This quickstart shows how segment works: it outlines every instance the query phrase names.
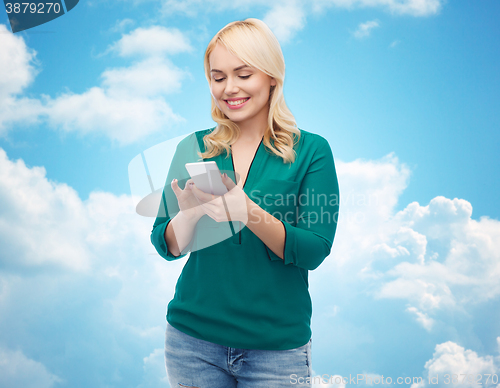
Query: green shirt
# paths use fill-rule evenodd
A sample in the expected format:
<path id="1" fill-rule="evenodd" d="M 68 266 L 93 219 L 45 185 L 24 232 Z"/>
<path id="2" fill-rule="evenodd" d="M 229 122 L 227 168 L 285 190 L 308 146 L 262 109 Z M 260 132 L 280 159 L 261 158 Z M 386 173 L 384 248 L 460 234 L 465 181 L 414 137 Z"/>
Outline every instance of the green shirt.
<path id="1" fill-rule="evenodd" d="M 203 137 L 216 128 L 193 132 L 178 144 L 166 181 L 158 214 L 151 235 L 151 241 L 160 255 L 167 260 L 175 260 L 190 254 L 176 285 L 175 294 L 167 308 L 167 321 L 178 330 L 197 338 L 230 347 L 244 349 L 281 350 L 296 348 L 306 344 L 311 336 L 310 324 L 312 307 L 308 286 L 308 271 L 316 269 L 330 253 L 336 230 L 339 206 L 339 189 L 332 151 L 327 140 L 318 135 L 302 130 L 300 140 L 295 146 L 296 158 L 294 164 L 286 163 L 266 148 L 262 140 L 251 163 L 243 189 L 251 200 L 283 223 L 286 234 L 283 260 L 276 255 L 248 228 L 241 222 L 217 222 L 205 214 L 197 223 L 191 243 L 177 258 L 168 251 L 164 235 L 167 224 L 179 211 L 177 199 L 170 185 L 175 177 L 182 190 L 190 177 L 184 163 L 202 161 L 196 152 L 205 151 Z M 215 161 L 222 173 L 226 172 L 235 182 L 232 156 L 224 152 L 218 156 L 203 161 Z"/>

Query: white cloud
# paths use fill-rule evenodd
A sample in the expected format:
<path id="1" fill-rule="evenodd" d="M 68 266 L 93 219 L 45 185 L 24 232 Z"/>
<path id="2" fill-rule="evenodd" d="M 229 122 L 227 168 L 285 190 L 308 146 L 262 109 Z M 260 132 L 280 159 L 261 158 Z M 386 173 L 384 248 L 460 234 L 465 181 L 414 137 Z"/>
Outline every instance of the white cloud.
<path id="1" fill-rule="evenodd" d="M 9 32 L 4 24 L 0 24 L 0 69 L 2 69 L 0 76 L 0 99 L 4 98 L 9 95 L 18 94 L 33 81 L 38 71 L 35 66 L 36 55 L 35 51 L 27 47 L 24 41 L 24 39 Z"/>
<path id="2" fill-rule="evenodd" d="M 157 131 L 163 130 L 185 120 L 173 112 L 163 95 L 179 91 L 182 79 L 190 74 L 176 67 L 164 56 L 193 51 L 190 41 L 183 32 L 175 28 L 156 26 L 145 28 L 140 27 L 124 35 L 107 49 L 106 53 L 115 52 L 124 57 L 140 57 L 147 60 L 122 68 L 108 69 L 102 73 L 103 83 L 99 86 L 92 86 L 79 95 L 68 91 L 56 97 L 45 96 L 41 99 L 15 97 L 32 82 L 37 72 L 34 63 L 36 53 L 28 48 L 22 38 L 9 33 L 3 23 L 0 27 L 0 33 L 7 38 L 0 41 L 0 68 L 9 70 L 0 73 L 0 135 L 5 135 L 14 124 L 19 126 L 40 124 L 45 121 L 62 130 L 87 134 L 91 133 L 102 134 L 122 144 L 128 144 Z M 264 19 L 282 43 L 290 41 L 306 24 L 307 15 L 312 11 L 318 12 L 332 6 L 344 8 L 367 7 L 383 7 L 394 13 L 424 16 L 437 13 L 442 6 L 443 0 L 316 0 L 311 3 L 303 0 L 270 2 L 263 0 L 257 0 L 250 5 L 249 1 L 238 0 L 234 1 L 162 0 L 161 12 L 169 14 L 178 13 L 194 16 L 201 12 L 208 13 L 231 9 L 246 12 L 256 7 L 264 8 Z M 379 25 L 377 21 L 371 21 L 360 25 L 358 30 L 354 33 L 356 37 L 368 36 L 373 28 Z M 135 23 L 129 19 L 124 19 L 115 23 L 111 31 L 123 31 Z"/>
<path id="3" fill-rule="evenodd" d="M 124 35 L 116 42 L 111 46 L 110 50 L 116 51 L 120 56 L 134 56 L 141 55 L 149 57 L 154 56 L 172 55 L 184 52 L 189 52 L 193 50 L 186 36 L 179 30 L 175 28 L 168 28 L 161 26 L 154 26 L 147 28 L 138 28 L 128 34 Z"/>
<path id="4" fill-rule="evenodd" d="M 164 348 L 159 348 L 154 350 L 151 354 L 143 359 L 144 363 L 143 367 L 144 373 L 143 380 L 140 385 L 137 386 L 137 388 L 163 388 L 168 386 L 168 379 L 166 373 L 164 357 Z"/>
<path id="5" fill-rule="evenodd" d="M 440 11 L 445 0 L 318 0 L 310 1 L 302 0 L 269 2 L 264 0 L 254 0 L 251 7 L 249 1 L 237 0 L 210 0 L 206 1 L 196 0 L 162 0 L 162 14 L 169 15 L 180 13 L 195 18 L 199 13 L 209 14 L 230 10 L 237 10 L 243 12 L 248 12 L 253 8 L 268 8 L 263 19 L 273 31 L 282 44 L 289 42 L 297 32 L 304 28 L 308 14 L 312 12 L 317 14 L 322 13 L 328 8 L 333 7 L 350 9 L 361 8 L 381 8 L 398 15 L 409 15 L 417 17 L 433 15 Z M 358 38 L 368 36 L 373 28 L 378 27 L 378 21 L 371 21 L 360 25 L 354 36 Z"/>
<path id="6" fill-rule="evenodd" d="M 335 252 L 335 261 L 327 261 L 322 265 L 335 266 L 330 270 L 335 271 L 338 266 L 346 266 L 358 273 L 371 262 L 369 252 L 378 250 L 388 232 L 386 222 L 392 216 L 399 197 L 408 184 L 410 173 L 409 168 L 398 160 L 392 152 L 379 160 L 364 160 L 358 159 L 348 163 L 337 160 L 336 165 L 339 183 L 341 189 L 339 221 L 333 248 Z"/>
<path id="7" fill-rule="evenodd" d="M 421 388 L 429 386 L 436 387 L 449 387 L 451 384 L 458 388 L 470 387 L 472 382 L 476 382 L 477 376 L 482 375 L 481 386 L 490 387 L 497 385 L 498 381 L 493 383 L 491 378 L 486 382 L 487 374 L 494 374 L 498 372 L 500 365 L 496 364 L 494 358 L 488 355 L 482 357 L 472 350 L 466 349 L 451 341 L 436 345 L 433 358 L 425 363 L 425 378 L 419 383 L 413 384 L 410 388 Z M 457 380 L 452 381 L 454 375 L 456 375 Z M 447 381 L 445 375 L 450 375 Z M 432 384 L 429 384 L 430 377 Z M 468 378 L 473 380 L 467 381 Z"/>
<path id="8" fill-rule="evenodd" d="M 11 161 L 0 148 L 0 313 L 0 344 L 13 343 L 31 354 L 43 354 L 44 359 L 51 359 L 51 369 L 66 372 L 63 376 L 69 386 L 120 386 L 124 375 L 132 373 L 142 378 L 144 388 L 165 385 L 160 373 L 162 369 L 160 355 L 156 348 L 163 343 L 165 326 L 165 306 L 173 294 L 175 283 L 186 260 L 166 263 L 155 251 L 149 239 L 154 219 L 141 217 L 136 214 L 131 196 L 94 191 L 83 201 L 72 188 L 64 184 L 48 181 L 43 167 L 27 167 L 22 160 Z M 0 352 L 0 387 L 49 387 L 58 380 L 43 369 L 43 365 L 32 362 L 20 354 Z M 77 366 L 83 363 L 94 373 L 88 374 Z M 20 373 L 26 375 L 26 384 L 21 380 Z M 9 383 L 17 380 L 24 384 Z M 2 368 L 9 369 L 5 375 Z"/>
<path id="9" fill-rule="evenodd" d="M 14 125 L 25 126 L 39 124 L 42 120 L 42 116 L 45 112 L 45 108 L 40 100 L 36 99 L 13 96 L 0 97 L 0 136 L 7 134 L 9 129 Z M 0 73 L 0 79 L 1 77 L 1 71 Z"/>
<path id="10" fill-rule="evenodd" d="M 435 345 L 433 357 L 424 364 L 424 372 L 421 376 L 413 377 L 397 377 L 386 376 L 374 373 L 356 373 L 353 380 L 357 385 L 366 386 L 375 386 L 387 383 L 392 380 L 392 384 L 401 384 L 406 381 L 406 385 L 412 382 L 411 388 L 423 388 L 430 387 L 443 388 L 452 385 L 459 388 L 465 388 L 475 384 L 481 378 L 480 385 L 488 388 L 497 386 L 498 378 L 494 376 L 500 368 L 500 358 L 487 355 L 481 357 L 475 352 L 458 345 L 454 342 L 450 341 Z M 349 377 L 328 374 L 318 375 L 313 370 L 314 388 L 327 387 L 344 387 L 342 380 L 349 381 Z"/>
<path id="11" fill-rule="evenodd" d="M 389 48 L 393 48 L 400 44 L 401 41 L 399 40 L 394 40 L 389 46 Z"/>
<path id="12" fill-rule="evenodd" d="M 392 156 L 387 156 L 384 160 L 364 162 L 338 163 L 339 180 L 342 190 L 339 228 L 334 247 L 337 252 L 337 265 L 345 262 L 365 276 L 384 280 L 378 293 L 378 297 L 407 299 L 411 303 L 415 303 L 420 311 L 427 312 L 447 306 L 451 307 L 466 303 L 477 303 L 500 296 L 500 285 L 497 280 L 500 273 L 500 222 L 483 216 L 479 221 L 473 220 L 471 204 L 465 200 L 436 197 L 425 207 L 413 202 L 402 210 L 394 214 L 398 196 L 405 187 L 410 172 Z M 363 236 L 355 241 L 355 246 L 350 245 L 353 240 L 346 236 Z"/>
<path id="13" fill-rule="evenodd" d="M 423 312 L 446 307 L 451 308 L 484 302 L 500 295 L 500 285 L 497 280 L 500 273 L 500 222 L 483 216 L 479 221 L 471 219 L 472 209 L 470 203 L 464 200 L 436 197 L 425 207 L 414 202 L 395 215 L 391 221 L 394 230 L 386 236 L 393 242 L 388 245 L 395 247 L 401 243 L 396 236 L 400 233 L 401 229 L 412 230 L 416 236 L 423 236 L 411 246 L 406 246 L 411 252 L 412 262 L 407 260 L 399 263 L 387 272 L 388 281 L 382 286 L 379 296 L 393 298 L 403 298 L 417 304 Z M 430 244 L 434 249 L 427 249 Z"/>
<path id="14" fill-rule="evenodd" d="M 354 36 L 359 39 L 364 38 L 370 36 L 372 30 L 375 28 L 379 27 L 379 23 L 376 19 L 372 21 L 368 21 L 364 23 L 360 23 L 356 31 L 352 32 Z"/>
<path id="15" fill-rule="evenodd" d="M 50 125 L 68 132 L 77 132 L 83 134 L 102 134 L 113 140 L 117 141 L 121 144 L 129 144 L 144 137 L 184 120 L 183 118 L 174 113 L 166 101 L 161 97 L 149 98 L 133 97 L 127 93 L 121 96 L 114 94 L 112 89 L 93 87 L 87 91 L 81 94 L 66 93 L 54 99 L 47 98 L 46 107 L 48 114 L 47 120 Z"/>
<path id="16" fill-rule="evenodd" d="M 310 3 L 300 0 L 271 2 L 264 0 L 256 0 L 251 3 L 243 0 L 208 0 L 203 1 L 199 0 L 166 0 L 162 2 L 162 12 L 166 15 L 171 15 L 177 13 L 181 13 L 191 17 L 195 17 L 200 13 L 208 14 L 231 10 L 237 10 L 243 12 L 249 12 L 253 9 L 260 8 L 266 10 L 264 15 L 261 19 L 267 24 L 283 45 L 291 40 L 297 32 L 305 27 L 307 8 Z M 246 19 L 242 17 L 240 20 Z"/>
<path id="17" fill-rule="evenodd" d="M 181 87 L 181 80 L 186 77 L 188 73 L 179 69 L 171 63 L 171 61 L 165 58 L 148 58 L 125 68 L 115 68 L 104 71 L 101 76 L 103 79 L 103 87 L 109 95 L 115 98 L 126 95 L 131 97 L 136 96 L 148 97 L 173 93 L 180 91 Z"/>
<path id="18" fill-rule="evenodd" d="M 326 374 L 320 375 L 316 374 L 313 369 L 312 376 L 311 380 L 313 388 L 345 388 L 346 383 L 344 385 L 345 380 L 343 376 Z"/>
<path id="19" fill-rule="evenodd" d="M 348 163 L 336 160 L 337 170 L 341 190 L 339 223 L 331 254 L 321 266 L 322 271 L 311 272 L 311 291 L 317 293 L 315 303 L 327 312 L 331 311 L 332 302 L 328 296 L 333 287 L 339 287 L 335 292 L 351 287 L 365 290 L 366 296 L 378 299 L 398 299 L 406 302 L 405 310 L 427 331 L 433 330 L 438 322 L 447 321 L 447 314 L 458 313 L 467 315 L 467 308 L 500 297 L 500 222 L 486 217 L 476 220 L 472 219 L 472 205 L 463 199 L 448 199 L 440 196 L 433 198 L 427 206 L 411 203 L 398 213 L 395 209 L 400 195 L 406 187 L 410 174 L 409 169 L 392 154 L 379 160 L 373 161 L 356 160 Z M 338 301 L 334 301 L 341 308 L 346 308 Z"/>
<path id="20" fill-rule="evenodd" d="M 267 6 L 270 4 L 264 0 L 255 0 L 251 3 L 245 0 L 165 0 L 161 0 L 162 6 L 161 10 L 164 15 L 172 15 L 177 13 L 181 13 L 191 17 L 196 17 L 199 13 L 203 13 L 207 14 L 226 11 L 230 10 L 249 11 L 257 6 Z"/>
<path id="21" fill-rule="evenodd" d="M 405 310 L 415 315 L 416 317 L 417 322 L 418 322 L 428 331 L 430 331 L 435 323 L 433 319 L 431 318 L 426 314 L 418 310 L 417 308 L 410 306 Z"/>
<path id="22" fill-rule="evenodd" d="M 0 201 L 2 205 L 0 212 L 0 238 L 2 249 L 0 260 L 1 266 L 5 268 L 32 267 L 55 265 L 78 270 L 86 270 L 89 265 L 89 252 L 83 243 L 85 236 L 85 220 L 82 216 L 85 211 L 76 192 L 65 184 L 54 184 L 45 179 L 45 170 L 42 166 L 29 169 L 21 159 L 14 163 L 8 159 L 4 150 L 0 149 Z"/>
<path id="23" fill-rule="evenodd" d="M 243 0 L 182 0 L 164 0 L 162 3 L 162 14 L 170 16 L 177 13 L 180 13 L 192 18 L 197 17 L 199 13 L 209 14 L 212 13 L 218 13 L 229 10 L 236 10 L 242 12 L 249 12 L 253 9 L 262 8 L 264 11 L 264 17 L 257 17 L 265 22 L 270 28 L 283 45 L 291 40 L 297 32 L 301 30 L 305 26 L 307 10 L 309 6 L 309 2 L 301 0 L 271 2 L 264 0 L 255 0 L 251 3 Z M 240 18 L 241 21 L 246 18 Z"/>
<path id="24" fill-rule="evenodd" d="M 414 16 L 426 16 L 436 14 L 440 11 L 445 0 L 409 0 L 405 1 L 392 0 L 388 1 L 379 1 L 383 4 L 386 4 L 391 12 L 399 14 L 408 14 Z M 368 3 L 369 1 L 365 0 L 364 1 Z"/>
<path id="25" fill-rule="evenodd" d="M 184 52 L 192 49 L 188 41 L 179 30 L 160 27 L 152 27 L 148 29 L 139 28 L 124 36 L 113 46 L 122 56 L 141 55 L 146 57 L 128 67 L 106 69 L 102 74 L 102 84 L 91 88 L 80 94 L 69 92 L 63 93 L 56 97 L 43 95 L 41 99 L 20 98 L 16 96 L 34 79 L 36 72 L 33 63 L 35 54 L 28 49 L 23 39 L 10 33 L 1 34 L 7 38 L 0 40 L 0 65 L 4 65 L 8 71 L 0 73 L 0 132 L 5 134 L 12 125 L 31 125 L 45 122 L 54 128 L 69 132 L 77 132 L 81 134 L 101 134 L 122 144 L 128 144 L 156 132 L 170 127 L 185 120 L 173 111 L 165 99 L 165 95 L 179 92 L 184 78 L 190 76 L 188 72 L 178 68 L 164 55 Z M 5 25 L 0 25 L 0 34 L 5 29 Z"/>
<path id="26" fill-rule="evenodd" d="M 120 56 L 146 56 L 142 60 L 127 67 L 107 69 L 101 75 L 103 80 L 101 87 L 93 87 L 81 94 L 66 93 L 53 99 L 46 96 L 46 112 L 49 124 L 67 131 L 77 131 L 81 133 L 102 133 L 122 144 L 128 144 L 177 123 L 184 121 L 182 117 L 174 113 L 163 97 L 167 94 L 179 92 L 181 88 L 181 82 L 189 73 L 176 67 L 165 55 L 175 54 L 192 50 L 188 40 L 179 30 L 155 26 L 148 28 L 138 28 L 118 40 L 108 51 L 117 51 Z"/>
<path id="27" fill-rule="evenodd" d="M 305 11 L 297 1 L 284 3 L 285 4 L 276 3 L 271 10 L 267 12 L 263 20 L 266 23 L 276 36 L 280 43 L 285 43 L 291 40 L 295 34 L 305 26 Z"/>
<path id="28" fill-rule="evenodd" d="M 36 52 L 26 46 L 23 38 L 9 32 L 4 24 L 0 24 L 0 106 L 0 135 L 5 134 L 9 125 L 17 122 L 21 122 L 27 124 L 35 124 L 39 120 L 38 116 L 42 111 L 42 107 L 39 101 L 33 99 L 18 97 L 23 91 L 28 86 L 32 83 L 39 71 L 38 64 L 36 60 Z"/>
<path id="29" fill-rule="evenodd" d="M 41 363 L 25 356 L 22 351 L 18 350 L 14 351 L 0 347 L 0 386 L 6 388 L 15 388 L 19 387 L 28 388 L 51 388 L 57 383 L 64 382 L 61 378 L 49 372 L 45 366 Z"/>
<path id="30" fill-rule="evenodd" d="M 121 20 L 117 20 L 114 26 L 110 28 L 110 31 L 113 32 L 120 32 L 120 33 L 124 31 L 135 24 L 135 21 L 131 19 L 127 18 Z"/>
<path id="31" fill-rule="evenodd" d="M 438 14 L 446 0 L 314 0 L 313 5 L 313 10 L 316 12 L 322 12 L 324 8 L 333 6 L 341 8 L 351 9 L 360 8 L 366 8 L 373 7 L 387 9 L 390 13 L 402 15 L 405 14 L 417 17 L 433 15 L 434 14 Z"/>
<path id="32" fill-rule="evenodd" d="M 417 17 L 437 14 L 441 9 L 446 0 L 315 0 L 311 1 L 301 0 L 297 0 L 293 3 L 305 9 L 310 8 L 312 12 L 318 13 L 324 12 L 325 8 L 334 7 L 350 9 L 361 8 L 382 8 L 394 14 L 406 14 Z M 242 11 L 250 11 L 249 2 L 242 0 L 236 0 L 232 1 L 226 0 L 210 0 L 206 1 L 198 0 L 162 0 L 162 12 L 166 14 L 182 13 L 194 18 L 201 12 L 208 13 L 224 11 L 230 9 L 236 9 Z M 257 0 L 253 2 L 253 6 L 267 7 L 274 7 L 276 2 L 270 3 L 263 0 Z M 286 2 L 277 2 L 286 6 Z"/>
<path id="33" fill-rule="evenodd" d="M 4 150 L 0 149 L 0 235 L 0 244 L 2 248 L 0 256 L 0 267 L 17 272 L 47 268 L 84 272 L 91 271 L 93 267 L 112 269 L 119 257 L 125 257 L 132 252 L 146 252 L 150 250 L 149 234 L 151 221 L 135 214 L 132 198 L 126 195 L 118 196 L 102 192 L 92 192 L 87 200 L 82 201 L 74 189 L 63 183 L 50 182 L 46 177 L 46 170 L 42 167 L 27 167 L 22 160 L 12 161 L 8 159 Z M 100 257 L 109 257 L 105 263 L 100 262 Z"/>

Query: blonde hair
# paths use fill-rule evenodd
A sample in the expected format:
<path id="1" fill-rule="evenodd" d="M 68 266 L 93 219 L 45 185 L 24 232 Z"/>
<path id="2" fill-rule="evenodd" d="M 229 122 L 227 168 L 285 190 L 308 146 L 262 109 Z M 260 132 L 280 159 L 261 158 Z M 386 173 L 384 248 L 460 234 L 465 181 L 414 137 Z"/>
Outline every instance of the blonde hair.
<path id="1" fill-rule="evenodd" d="M 270 29 L 263 21 L 253 18 L 249 18 L 243 21 L 237 21 L 229 23 L 216 34 L 209 43 L 204 56 L 204 67 L 207 80 L 210 86 L 211 80 L 209 57 L 217 43 L 224 45 L 229 52 L 237 57 L 246 64 L 260 70 L 276 80 L 276 86 L 271 86 L 270 95 L 268 121 L 264 136 L 263 143 L 271 152 L 282 158 L 284 163 L 291 163 L 295 161 L 296 154 L 293 148 L 300 138 L 300 131 L 297 127 L 294 117 L 286 105 L 283 93 L 283 89 L 285 73 L 285 63 L 279 42 Z M 228 158 L 231 150 L 229 146 L 237 140 L 241 131 L 237 124 L 229 119 L 217 106 L 212 97 L 211 115 L 214 121 L 218 123 L 216 129 L 204 137 L 205 152 L 198 154 L 203 158 L 210 158 L 219 155 L 225 148 Z M 274 146 L 270 143 L 273 138 Z M 296 138 L 294 143 L 294 134 Z"/>

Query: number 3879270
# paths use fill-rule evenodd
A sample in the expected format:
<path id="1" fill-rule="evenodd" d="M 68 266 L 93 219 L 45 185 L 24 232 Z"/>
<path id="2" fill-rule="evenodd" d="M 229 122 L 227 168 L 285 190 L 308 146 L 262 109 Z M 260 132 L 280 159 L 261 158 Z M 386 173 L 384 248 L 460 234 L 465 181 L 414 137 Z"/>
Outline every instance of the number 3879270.
<path id="1" fill-rule="evenodd" d="M 61 7 L 60 3 L 5 3 L 7 14 L 14 13 L 56 13 L 56 14 L 61 12 Z"/>

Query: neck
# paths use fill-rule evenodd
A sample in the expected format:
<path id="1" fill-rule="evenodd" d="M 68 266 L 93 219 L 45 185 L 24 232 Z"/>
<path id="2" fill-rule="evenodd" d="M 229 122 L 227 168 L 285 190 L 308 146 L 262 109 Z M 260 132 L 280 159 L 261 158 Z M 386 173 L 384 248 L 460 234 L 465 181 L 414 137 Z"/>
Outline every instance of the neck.
<path id="1" fill-rule="evenodd" d="M 260 134 L 256 133 L 252 133 L 250 134 L 246 133 L 242 130 L 238 139 L 237 140 L 238 142 L 251 144 L 255 143 L 260 142 L 264 135 L 264 133 Z"/>
<path id="2" fill-rule="evenodd" d="M 240 134 L 238 140 L 247 143 L 251 143 L 260 142 L 264 135 L 267 125 L 268 111 L 263 111 L 261 115 L 253 118 L 252 120 L 238 123 L 240 130 Z"/>

